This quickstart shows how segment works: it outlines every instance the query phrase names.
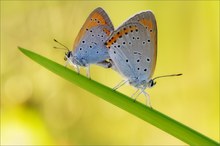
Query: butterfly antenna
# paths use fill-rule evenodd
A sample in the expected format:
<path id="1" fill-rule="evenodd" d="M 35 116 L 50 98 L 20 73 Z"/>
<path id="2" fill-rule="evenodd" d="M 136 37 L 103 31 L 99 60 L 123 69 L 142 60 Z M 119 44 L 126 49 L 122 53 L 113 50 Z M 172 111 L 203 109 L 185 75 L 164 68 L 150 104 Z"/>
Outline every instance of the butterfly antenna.
<path id="1" fill-rule="evenodd" d="M 56 49 L 67 50 L 66 48 L 61 48 L 53 46 L 55 47 L 52 48 Z"/>
<path id="2" fill-rule="evenodd" d="M 64 47 L 64 48 L 53 47 L 55 48 L 53 49 L 61 49 L 68 50 L 69 51 L 68 47 L 67 47 L 55 39 L 54 40 L 54 41 Z"/>
<path id="3" fill-rule="evenodd" d="M 174 74 L 168 75 L 158 76 L 152 79 L 153 80 L 164 77 L 168 77 L 177 76 L 181 76 L 183 74 L 181 73 L 179 74 Z"/>

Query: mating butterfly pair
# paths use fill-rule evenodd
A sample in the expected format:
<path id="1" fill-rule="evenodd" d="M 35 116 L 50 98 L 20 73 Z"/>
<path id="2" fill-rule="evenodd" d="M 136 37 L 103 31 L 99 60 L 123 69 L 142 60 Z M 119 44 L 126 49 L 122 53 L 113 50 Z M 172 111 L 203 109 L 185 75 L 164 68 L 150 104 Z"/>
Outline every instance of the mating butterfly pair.
<path id="1" fill-rule="evenodd" d="M 137 88 L 137 90 L 132 96 L 136 96 L 135 100 L 142 92 L 148 99 L 148 105 L 151 106 L 149 96 L 144 90 L 155 85 L 157 83 L 153 81 L 157 78 L 152 79 L 156 63 L 157 53 L 157 26 L 156 21 L 154 15 L 151 11 L 145 11 L 137 14 L 132 17 L 126 21 L 118 28 L 114 32 L 114 28 L 110 19 L 106 13 L 102 8 L 97 8 L 90 14 L 80 31 L 77 37 L 74 42 L 73 51 L 68 50 L 68 51 L 65 55 L 65 60 L 76 68 L 79 74 L 79 66 L 86 67 L 87 71 L 87 75 L 90 79 L 90 64 L 96 64 L 102 66 L 106 68 L 112 68 L 118 72 L 126 78 L 126 79 L 119 83 L 114 89 L 115 90 L 129 81 L 129 84 Z M 176 76 L 181 74 L 175 74 L 173 75 L 166 75 L 169 76 Z"/>

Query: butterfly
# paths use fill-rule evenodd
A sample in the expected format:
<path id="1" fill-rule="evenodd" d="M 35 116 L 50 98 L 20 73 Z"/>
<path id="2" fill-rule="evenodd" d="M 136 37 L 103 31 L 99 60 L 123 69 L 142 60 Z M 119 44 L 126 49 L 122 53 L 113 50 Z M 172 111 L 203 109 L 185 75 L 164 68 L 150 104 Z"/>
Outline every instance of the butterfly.
<path id="1" fill-rule="evenodd" d="M 86 20 L 74 42 L 73 49 L 71 52 L 67 47 L 63 46 L 68 50 L 65 54 L 65 56 L 64 60 L 65 60 L 76 68 L 78 73 L 80 72 L 79 67 L 86 67 L 87 71 L 87 77 L 91 78 L 90 77 L 90 65 L 93 64 L 97 64 L 106 68 L 111 68 L 111 64 L 105 59 L 109 59 L 109 57 L 108 50 L 104 44 L 104 43 L 114 30 L 113 24 L 107 14 L 102 8 L 99 7 L 94 10 L 93 11 Z M 57 42 L 62 45 L 62 44 L 55 40 Z"/>
<path id="2" fill-rule="evenodd" d="M 138 89 L 131 97 L 137 95 L 135 99 L 142 93 L 147 97 L 147 103 L 151 108 L 150 97 L 146 91 L 145 93 L 145 89 L 153 87 L 156 83 L 154 80 L 160 77 L 177 76 L 181 74 L 177 74 L 155 77 L 157 78 L 152 79 L 153 74 L 155 69 L 157 57 L 157 25 L 156 20 L 154 14 L 150 11 L 145 11 L 135 15 L 122 24 L 118 29 L 111 34 L 109 38 L 105 43 L 108 50 L 113 68 L 126 78 L 114 88 L 114 91 L 129 81 L 130 86 L 131 85 Z"/>

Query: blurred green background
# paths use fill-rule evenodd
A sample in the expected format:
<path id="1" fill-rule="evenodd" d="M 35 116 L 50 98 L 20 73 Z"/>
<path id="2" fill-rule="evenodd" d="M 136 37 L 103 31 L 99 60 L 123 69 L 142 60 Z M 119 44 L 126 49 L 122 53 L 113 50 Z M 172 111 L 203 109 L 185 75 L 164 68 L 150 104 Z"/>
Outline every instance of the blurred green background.
<path id="1" fill-rule="evenodd" d="M 182 77 L 165 78 L 158 81 L 155 87 L 146 91 L 151 95 L 151 101 L 154 108 L 169 116 L 219 142 L 219 26 L 219 1 L 188 1 L 184 2 L 178 1 L 157 2 L 149 1 L 62 1 L 1 1 L 1 144 L 5 145 L 20 144 L 24 145 L 49 144 L 60 145 L 69 144 L 73 145 L 92 144 L 108 144 L 163 145 L 185 145 L 181 141 L 147 123 L 68 82 L 55 75 L 32 61 L 21 53 L 16 46 L 20 46 L 31 50 L 64 65 L 64 51 L 52 49 L 58 45 L 53 41 L 54 37 L 71 48 L 75 37 L 86 19 L 92 10 L 100 6 L 107 12 L 116 28 L 129 17 L 143 10 L 152 10 L 155 14 L 158 26 L 158 59 L 154 76 L 176 73 L 184 73 Z M 110 87 L 114 87 L 122 78 L 117 72 L 92 65 L 91 74 L 93 79 Z M 128 85 L 124 85 L 118 91 L 130 96 L 135 90 Z M 144 103 L 145 99 L 141 94 L 139 101 Z M 81 71 L 85 76 L 85 69 Z"/>

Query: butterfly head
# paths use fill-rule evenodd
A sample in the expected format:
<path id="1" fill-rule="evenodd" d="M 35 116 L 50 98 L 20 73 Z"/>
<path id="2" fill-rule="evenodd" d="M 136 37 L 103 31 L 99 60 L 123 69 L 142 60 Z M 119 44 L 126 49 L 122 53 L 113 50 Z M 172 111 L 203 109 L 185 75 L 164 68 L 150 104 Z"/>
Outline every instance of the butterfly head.
<path id="1" fill-rule="evenodd" d="M 69 58 L 70 60 L 72 56 L 72 52 L 68 50 L 69 51 L 65 53 L 64 59 L 66 62 Z"/>
<path id="2" fill-rule="evenodd" d="M 66 62 L 75 66 L 75 65 L 79 65 L 79 64 L 76 57 L 74 57 L 73 52 L 68 49 L 68 47 L 67 47 L 55 39 L 54 40 L 55 42 L 59 44 L 63 47 L 65 48 L 55 47 L 53 48 L 55 49 L 59 49 L 68 51 L 65 53 L 64 59 Z"/>
<path id="3" fill-rule="evenodd" d="M 148 88 L 152 88 L 155 84 L 156 86 L 156 82 L 152 79 L 148 81 L 147 86 Z"/>
<path id="4" fill-rule="evenodd" d="M 80 58 L 73 53 L 72 51 L 69 51 L 65 53 L 64 60 L 68 62 L 70 64 L 74 66 L 78 66 L 76 65 L 83 66 L 87 66 L 87 63 L 85 59 L 84 58 Z"/>
<path id="5" fill-rule="evenodd" d="M 73 56 L 72 51 L 67 50 L 69 51 L 65 53 L 64 60 L 68 63 L 74 65 L 76 65 L 75 61 L 73 60 L 75 60 Z"/>

